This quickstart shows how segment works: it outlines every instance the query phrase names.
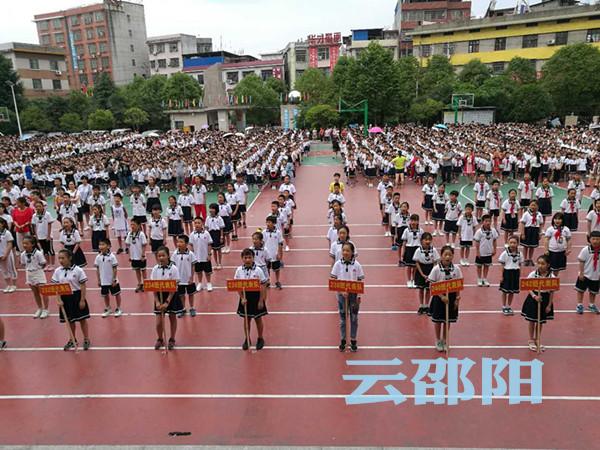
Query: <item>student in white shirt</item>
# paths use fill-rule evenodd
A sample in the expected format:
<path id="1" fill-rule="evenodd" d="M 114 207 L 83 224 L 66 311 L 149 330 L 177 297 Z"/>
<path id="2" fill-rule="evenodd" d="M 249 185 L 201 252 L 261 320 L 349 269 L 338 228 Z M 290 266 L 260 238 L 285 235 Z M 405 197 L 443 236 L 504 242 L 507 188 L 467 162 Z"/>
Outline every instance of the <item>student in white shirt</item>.
<path id="1" fill-rule="evenodd" d="M 595 303 L 596 294 L 598 294 L 600 282 L 600 231 L 592 231 L 589 236 L 590 245 L 583 248 L 578 255 L 579 269 L 578 278 L 575 285 L 575 289 L 577 292 L 577 306 L 576 310 L 577 314 L 583 314 L 584 310 L 583 302 L 585 291 L 589 291 L 589 301 L 588 310 L 599 315 L 600 311 Z"/>
<path id="2" fill-rule="evenodd" d="M 177 249 L 171 255 L 171 262 L 177 266 L 179 274 L 178 292 L 182 302 L 183 310 L 177 315 L 182 318 L 187 312 L 185 308 L 185 295 L 188 295 L 190 310 L 190 317 L 196 317 L 196 310 L 194 304 L 194 295 L 196 292 L 196 285 L 193 280 L 194 272 L 194 266 L 196 262 L 194 253 L 188 249 L 189 239 L 187 235 L 183 234 L 177 237 Z"/>
<path id="3" fill-rule="evenodd" d="M 493 257 L 496 253 L 496 242 L 499 236 L 497 230 L 491 226 L 491 216 L 486 214 L 481 217 L 481 226 L 474 236 L 475 245 L 477 254 L 475 262 L 477 267 L 478 282 L 478 286 L 485 286 L 489 288 L 490 284 L 487 279 L 490 265 L 491 266 Z"/>
<path id="4" fill-rule="evenodd" d="M 198 176 L 194 176 L 194 184 L 191 189 L 191 193 L 193 198 L 193 203 L 196 217 L 200 216 L 205 220 L 207 216 L 206 203 L 206 197 L 207 190 L 202 177 Z"/>
<path id="5" fill-rule="evenodd" d="M 461 257 L 460 264 L 463 266 L 469 266 L 469 262 L 470 250 L 473 245 L 473 239 L 478 222 L 473 214 L 474 206 L 472 203 L 466 203 L 464 212 L 458 220 L 458 232 L 460 236 Z"/>
<path id="6" fill-rule="evenodd" d="M 338 304 L 338 308 L 340 319 L 340 333 L 341 339 L 339 349 L 341 352 L 345 351 L 346 346 L 347 326 L 346 319 L 349 315 L 350 323 L 350 346 L 352 353 L 358 350 L 357 340 L 358 326 L 358 317 L 361 300 L 357 294 L 349 293 L 345 294 L 338 292 L 336 296 Z M 330 278 L 335 280 L 354 281 L 364 281 L 365 277 L 363 269 L 359 262 L 355 259 L 354 246 L 351 242 L 345 242 L 342 248 L 342 258 L 336 261 L 331 270 Z"/>
<path id="7" fill-rule="evenodd" d="M 502 293 L 502 312 L 506 317 L 514 314 L 512 307 L 512 302 L 515 294 L 520 293 L 520 268 L 524 258 L 518 248 L 519 241 L 517 236 L 513 235 L 507 239 L 507 247 L 500 256 L 498 261 L 503 266 L 502 277 L 499 288 Z"/>
<path id="8" fill-rule="evenodd" d="M 479 221 L 483 213 L 485 207 L 488 194 L 490 190 L 490 186 L 485 180 L 485 175 L 480 173 L 477 183 L 475 183 L 473 190 L 475 193 L 476 216 Z"/>
<path id="9" fill-rule="evenodd" d="M 103 298 L 105 306 L 102 316 L 104 318 L 109 316 L 112 312 L 110 305 L 110 295 L 114 296 L 116 301 L 115 317 L 119 318 L 122 314 L 121 303 L 121 290 L 117 275 L 118 262 L 116 256 L 110 251 L 110 242 L 107 238 L 99 241 L 99 254 L 96 256 L 94 265 L 97 273 L 98 285 L 101 289 L 101 295 Z"/>
<path id="10" fill-rule="evenodd" d="M 551 226 L 545 231 L 545 248 L 546 252 L 549 256 L 550 262 L 550 267 L 554 274 L 554 275 L 558 276 L 559 272 L 566 269 L 567 265 L 567 257 L 571 251 L 571 239 L 572 235 L 570 229 L 563 224 L 563 213 L 558 212 L 553 215 Z"/>
<path id="11" fill-rule="evenodd" d="M 39 290 L 40 285 L 46 284 L 46 277 L 44 271 L 46 264 L 46 260 L 42 252 L 37 247 L 37 239 L 32 236 L 25 236 L 22 243 L 23 247 L 23 251 L 20 256 L 21 265 L 25 268 L 26 274 L 26 281 L 32 292 L 37 306 L 37 310 L 32 317 L 37 318 L 44 319 L 48 317 L 48 307 L 49 301 L 48 297 L 42 297 Z"/>
<path id="12" fill-rule="evenodd" d="M 454 249 L 458 230 L 458 220 L 462 212 L 462 206 L 458 200 L 459 192 L 455 190 L 450 192 L 449 200 L 445 206 L 444 230 L 446 237 L 446 244 L 451 245 Z"/>
<path id="13" fill-rule="evenodd" d="M 280 271 L 282 267 L 283 253 L 283 248 L 284 242 L 282 234 L 280 230 L 275 227 L 277 218 L 273 216 L 268 216 L 266 219 L 266 229 L 262 231 L 266 254 L 267 266 L 269 272 L 274 271 L 276 281 L 275 285 L 277 289 L 283 289 L 280 280 Z"/>
<path id="14" fill-rule="evenodd" d="M 426 232 L 421 235 L 421 244 L 415 252 L 413 259 L 416 265 L 416 270 L 414 283 L 419 291 L 419 304 L 418 315 L 428 314 L 429 310 L 429 284 L 428 277 L 435 264 L 440 260 L 437 250 L 432 245 L 433 238 L 431 233 Z"/>
<path id="15" fill-rule="evenodd" d="M 246 183 L 245 183 L 243 174 L 236 174 L 236 181 L 234 185 L 235 192 L 237 193 L 239 201 L 239 211 L 240 211 L 243 228 L 247 228 L 246 222 L 247 202 L 247 197 L 249 189 Z M 294 185 L 290 184 L 289 185 L 293 191 L 293 193 L 290 189 L 290 195 L 295 198 L 294 196 L 296 191 Z M 284 185 L 285 183 L 286 177 L 284 177 Z"/>
<path id="16" fill-rule="evenodd" d="M 224 232 L 225 224 L 223 218 L 218 215 L 219 209 L 219 205 L 215 203 L 209 204 L 209 214 L 206 220 L 206 228 L 210 235 L 212 240 L 211 246 L 216 268 L 218 270 L 222 268 L 221 262 L 222 260 L 222 250 L 224 239 Z"/>
<path id="17" fill-rule="evenodd" d="M 46 270 L 52 270 L 55 260 L 55 255 L 52 243 L 52 236 L 51 231 L 54 220 L 50 214 L 46 209 L 42 201 L 36 201 L 35 206 L 36 213 L 32 218 L 33 232 L 36 237 L 38 245 L 41 249 L 44 255 L 50 263 L 50 266 L 46 266 Z"/>
<path id="18" fill-rule="evenodd" d="M 131 229 L 128 233 L 125 241 L 128 251 L 132 270 L 136 273 L 137 286 L 134 292 L 143 292 L 143 283 L 146 276 L 146 269 L 147 265 L 146 256 L 147 237 L 142 229 L 138 218 L 133 218 L 131 221 Z"/>
<path id="19" fill-rule="evenodd" d="M 146 200 L 143 194 L 141 194 L 141 187 L 138 185 L 134 185 L 131 187 L 132 193 L 130 197 L 130 203 L 131 205 L 133 218 L 137 219 L 141 226 L 144 233 L 146 233 L 147 214 L 146 209 Z"/>
<path id="20" fill-rule="evenodd" d="M 524 266 L 533 266 L 533 252 L 539 245 L 540 238 L 543 222 L 542 214 L 538 210 L 538 206 L 537 201 L 533 200 L 529 204 L 529 209 L 523 213 L 520 222 L 520 228 L 521 244 L 524 248 L 524 255 L 525 257 Z"/>
<path id="21" fill-rule="evenodd" d="M 189 242 L 195 258 L 194 271 L 197 275 L 198 281 L 198 285 L 197 290 L 200 291 L 203 289 L 202 281 L 203 272 L 206 279 L 206 291 L 211 292 L 213 288 L 211 281 L 212 270 L 211 257 L 212 239 L 210 234 L 204 227 L 204 221 L 202 216 L 197 216 L 194 220 L 194 229 L 189 238 Z"/>
<path id="22" fill-rule="evenodd" d="M 413 257 L 417 249 L 420 245 L 421 238 L 423 231 L 419 224 L 419 215 L 413 213 L 410 217 L 408 227 L 403 231 L 402 240 L 405 244 L 405 248 L 403 256 L 403 261 L 404 265 L 407 269 L 407 288 L 416 288 L 415 281 L 414 282 L 415 268 L 416 264 Z"/>
<path id="23" fill-rule="evenodd" d="M 560 205 L 561 211 L 563 214 L 563 222 L 565 226 L 569 228 L 571 232 L 577 231 L 579 222 L 578 217 L 581 206 L 580 201 L 576 197 L 576 191 L 573 187 L 567 190 L 567 198 L 563 199 Z"/>

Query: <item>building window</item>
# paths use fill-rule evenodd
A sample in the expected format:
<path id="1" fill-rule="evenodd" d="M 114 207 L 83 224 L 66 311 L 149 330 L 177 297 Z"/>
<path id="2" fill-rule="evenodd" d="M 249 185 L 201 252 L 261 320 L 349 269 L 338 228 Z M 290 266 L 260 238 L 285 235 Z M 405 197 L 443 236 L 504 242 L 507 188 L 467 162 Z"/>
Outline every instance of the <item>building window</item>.
<path id="1" fill-rule="evenodd" d="M 422 45 L 420 48 L 420 53 L 422 57 L 427 57 L 431 56 L 431 45 Z"/>
<path id="2" fill-rule="evenodd" d="M 495 51 L 499 51 L 506 50 L 506 38 L 502 37 L 504 38 L 496 38 L 495 40 L 494 49 Z"/>
<path id="3" fill-rule="evenodd" d="M 242 78 L 246 78 L 246 77 L 251 75 L 255 75 L 255 73 L 252 69 L 251 71 L 243 71 L 242 74 Z"/>
<path id="4" fill-rule="evenodd" d="M 453 43 L 444 43 L 443 46 L 443 54 L 448 57 L 449 57 L 454 54 L 455 50 L 455 47 Z"/>
<path id="5" fill-rule="evenodd" d="M 109 62 L 109 58 L 107 57 L 102 57 L 101 60 L 102 68 L 106 70 L 107 69 L 108 69 L 110 64 Z"/>
<path id="6" fill-rule="evenodd" d="M 451 19 L 460 19 L 464 17 L 466 17 L 467 13 L 466 10 L 464 13 L 463 10 L 452 10 L 451 9 L 450 14 Z"/>
<path id="7" fill-rule="evenodd" d="M 88 13 L 83 16 L 84 18 L 84 23 L 87 24 L 91 24 L 93 21 L 93 15 L 90 13 Z"/>
<path id="8" fill-rule="evenodd" d="M 53 81 L 52 79 L 53 89 L 54 90 L 60 90 L 62 89 L 61 80 L 59 79 L 54 79 Z"/>
<path id="9" fill-rule="evenodd" d="M 134 66 L 136 66 L 136 61 L 137 60 L 133 59 L 131 61 L 132 66 L 136 67 Z"/>
<path id="10" fill-rule="evenodd" d="M 127 18 L 127 22 L 131 22 L 131 17 L 128 13 L 126 17 Z"/>
<path id="11" fill-rule="evenodd" d="M 554 45 L 567 45 L 568 39 L 568 32 L 564 31 L 566 32 L 557 32 L 555 35 Z"/>
<path id="12" fill-rule="evenodd" d="M 200 85 L 204 85 L 204 77 L 203 72 L 202 74 L 198 74 L 197 77 L 198 82 Z"/>
<path id="13" fill-rule="evenodd" d="M 165 50 L 165 48 L 164 43 L 158 43 L 160 44 L 156 44 L 155 50 L 157 54 L 163 53 Z"/>
<path id="14" fill-rule="evenodd" d="M 84 55 L 84 49 L 83 45 L 76 45 L 75 47 L 75 51 L 77 55 Z"/>
<path id="15" fill-rule="evenodd" d="M 479 52 L 479 48 L 480 42 L 479 40 L 473 40 L 468 42 L 468 53 L 475 53 Z"/>
<path id="16" fill-rule="evenodd" d="M 133 37 L 133 33 L 131 29 L 129 29 L 128 32 L 129 37 Z"/>
<path id="17" fill-rule="evenodd" d="M 42 89 L 42 83 L 41 79 L 32 79 L 33 89 L 40 90 Z"/>
<path id="18" fill-rule="evenodd" d="M 71 16 L 70 19 L 71 26 L 77 26 L 80 24 L 80 20 L 79 16 L 75 15 L 73 16 Z"/>
<path id="19" fill-rule="evenodd" d="M 64 34 L 62 33 L 55 33 L 54 35 L 54 39 L 57 44 L 64 43 L 65 39 L 64 38 Z"/>
<path id="20" fill-rule="evenodd" d="M 176 42 L 171 42 L 173 43 L 169 43 L 169 52 L 177 52 L 178 50 L 178 43 Z"/>
<path id="21" fill-rule="evenodd" d="M 296 70 L 296 78 L 300 78 L 303 75 L 304 71 L 305 70 Z"/>
<path id="22" fill-rule="evenodd" d="M 330 58 L 329 47 L 319 47 L 318 50 L 318 60 L 320 61 L 329 60 Z"/>
<path id="23" fill-rule="evenodd" d="M 29 59 L 29 65 L 30 69 L 39 70 L 39 60 L 37 59 Z"/>
<path id="24" fill-rule="evenodd" d="M 81 85 L 87 85 L 88 83 L 88 78 L 86 74 L 79 74 L 79 81 Z"/>
<path id="25" fill-rule="evenodd" d="M 269 70 L 262 70 L 261 73 L 261 77 L 263 81 L 265 81 L 273 76 L 273 72 L 270 68 Z"/>
<path id="26" fill-rule="evenodd" d="M 593 43 L 600 42 L 600 28 L 596 28 L 598 29 L 592 29 L 587 31 L 586 42 L 589 43 Z"/>
<path id="27" fill-rule="evenodd" d="M 97 27 L 96 30 L 97 36 L 100 38 L 105 37 L 105 28 L 103 27 Z"/>
<path id="28" fill-rule="evenodd" d="M 156 66 L 156 61 L 154 60 L 150 60 L 150 66 L 153 70 Z"/>
<path id="29" fill-rule="evenodd" d="M 99 51 L 100 53 L 104 53 L 108 50 L 106 48 L 106 44 L 105 42 L 101 42 L 97 45 L 99 45 Z"/>
<path id="30" fill-rule="evenodd" d="M 90 28 L 88 29 L 86 29 L 86 37 L 89 41 L 90 40 L 94 39 L 94 30 Z"/>
<path id="31" fill-rule="evenodd" d="M 159 59 L 158 61 L 157 59 L 158 67 L 161 68 L 166 68 L 166 59 Z"/>
<path id="32" fill-rule="evenodd" d="M 73 40 L 76 42 L 81 41 L 81 32 L 77 30 L 78 31 L 73 31 Z"/>
<path id="33" fill-rule="evenodd" d="M 130 51 L 132 52 L 136 51 L 134 50 L 134 46 L 132 43 L 130 46 Z"/>
<path id="34" fill-rule="evenodd" d="M 92 55 L 97 53 L 97 48 L 96 44 L 88 44 L 88 52 L 91 56 Z"/>
<path id="35" fill-rule="evenodd" d="M 178 120 L 174 121 L 174 125 L 176 129 L 183 130 L 184 126 L 184 121 L 176 121 Z"/>
<path id="36" fill-rule="evenodd" d="M 179 58 L 170 58 L 169 65 L 169 67 L 179 67 Z"/>
<path id="37" fill-rule="evenodd" d="M 538 35 L 525 35 L 527 36 L 523 36 L 522 45 L 523 48 L 534 48 L 538 46 Z"/>
<path id="38" fill-rule="evenodd" d="M 235 72 L 227 72 L 226 75 L 226 82 L 229 84 L 234 84 L 238 83 L 239 79 L 239 76 L 237 71 Z"/>
<path id="39" fill-rule="evenodd" d="M 52 24 L 52 25 L 54 29 L 58 29 L 62 28 L 62 23 L 61 19 L 53 19 Z"/>
<path id="40" fill-rule="evenodd" d="M 42 35 L 40 39 L 42 45 L 49 45 L 50 43 L 50 36 L 46 34 L 47 35 Z"/>
<path id="41" fill-rule="evenodd" d="M 424 11 L 424 16 L 423 16 L 425 21 L 437 21 L 442 20 L 446 18 L 446 10 L 439 9 L 441 10 L 436 10 Z"/>
<path id="42" fill-rule="evenodd" d="M 49 62 L 50 68 L 51 70 L 58 71 L 59 69 L 59 65 L 57 60 L 50 60 Z"/>
<path id="43" fill-rule="evenodd" d="M 148 44 L 148 50 L 151 55 L 154 51 L 154 45 L 152 44 Z"/>
<path id="44" fill-rule="evenodd" d="M 95 59 L 90 59 L 90 67 L 92 70 L 96 70 L 98 66 L 98 60 L 94 58 Z"/>
<path id="45" fill-rule="evenodd" d="M 307 54 L 306 50 L 298 50 L 297 48 L 296 53 L 296 62 L 306 63 Z"/>
<path id="46" fill-rule="evenodd" d="M 38 21 L 38 26 L 39 30 L 45 31 L 48 30 L 48 21 L 40 21 L 39 23 Z"/>
<path id="47" fill-rule="evenodd" d="M 498 75 L 503 73 L 505 68 L 505 63 L 503 62 L 495 62 L 493 63 L 492 64 L 492 70 L 493 74 Z"/>
<path id="48" fill-rule="evenodd" d="M 96 22 L 100 22 L 104 21 L 104 12 L 102 11 L 96 11 L 95 14 L 95 20 Z"/>

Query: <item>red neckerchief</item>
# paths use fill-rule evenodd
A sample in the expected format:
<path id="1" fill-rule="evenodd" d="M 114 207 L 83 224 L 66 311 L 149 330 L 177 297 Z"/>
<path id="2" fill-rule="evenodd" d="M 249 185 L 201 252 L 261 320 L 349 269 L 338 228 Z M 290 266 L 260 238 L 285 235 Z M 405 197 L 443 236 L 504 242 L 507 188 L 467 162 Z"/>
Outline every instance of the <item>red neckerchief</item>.
<path id="1" fill-rule="evenodd" d="M 529 182 L 527 181 L 528 182 L 524 182 L 525 188 L 525 193 L 527 194 L 529 191 Z"/>
<path id="2" fill-rule="evenodd" d="M 514 214 L 515 206 L 515 202 L 513 201 L 508 202 L 510 203 L 510 215 L 513 215 Z"/>
<path id="3" fill-rule="evenodd" d="M 574 213 L 575 211 L 574 204 L 575 206 L 575 201 L 571 200 L 569 200 L 570 205 L 570 209 L 571 213 Z"/>
<path id="4" fill-rule="evenodd" d="M 596 249 L 590 246 L 590 250 L 593 251 L 593 267 L 594 271 L 596 271 L 598 267 L 598 263 L 600 254 L 600 248 Z"/>
<path id="5" fill-rule="evenodd" d="M 544 197 L 547 198 L 549 197 L 549 188 L 544 188 Z"/>
<path id="6" fill-rule="evenodd" d="M 537 226 L 537 213 L 533 213 L 532 211 L 529 211 L 532 218 L 531 223 L 533 226 Z"/>
<path id="7" fill-rule="evenodd" d="M 499 205 L 499 192 L 498 191 L 494 192 L 494 194 L 495 200 L 497 205 Z"/>
<path id="8" fill-rule="evenodd" d="M 560 238 L 562 234 L 562 228 L 564 227 L 560 226 L 562 227 L 556 228 L 556 230 L 554 236 L 556 241 L 557 240 L 560 239 Z"/>

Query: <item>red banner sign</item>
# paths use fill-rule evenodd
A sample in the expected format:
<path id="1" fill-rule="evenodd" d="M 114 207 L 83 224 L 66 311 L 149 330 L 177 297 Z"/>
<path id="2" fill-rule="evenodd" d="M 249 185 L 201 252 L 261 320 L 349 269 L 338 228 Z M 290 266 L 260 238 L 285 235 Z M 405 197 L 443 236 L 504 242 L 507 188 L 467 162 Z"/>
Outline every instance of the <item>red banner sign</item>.
<path id="1" fill-rule="evenodd" d="M 339 47 L 337 46 L 331 46 L 329 50 L 330 54 L 330 67 L 331 71 L 333 71 L 338 60 L 339 56 Z"/>
<path id="2" fill-rule="evenodd" d="M 70 283 L 51 283 L 49 284 L 41 285 L 39 289 L 42 296 L 50 296 L 71 295 L 72 293 L 72 289 Z"/>
<path id="3" fill-rule="evenodd" d="M 351 293 L 360 294 L 364 294 L 364 283 L 360 281 L 353 281 L 341 280 L 329 279 L 329 290 L 331 291 Z"/>
<path id="4" fill-rule="evenodd" d="M 177 280 L 144 280 L 144 291 L 149 292 L 176 292 L 178 287 Z"/>
<path id="5" fill-rule="evenodd" d="M 528 291 L 555 291 L 560 289 L 560 278 L 521 278 L 520 281 L 520 286 L 521 290 Z"/>
<path id="6" fill-rule="evenodd" d="M 250 292 L 259 292 L 261 288 L 260 279 L 231 279 L 227 281 L 227 290 L 231 292 L 239 292 L 243 291 Z"/>
<path id="7" fill-rule="evenodd" d="M 318 66 L 318 48 L 316 47 L 309 47 L 308 51 L 309 55 L 309 67 L 312 68 L 317 68 Z"/>
<path id="8" fill-rule="evenodd" d="M 430 289 L 431 295 L 444 295 L 447 293 L 451 293 L 458 292 L 464 289 L 464 279 L 460 278 L 462 279 L 457 279 L 442 281 L 430 284 Z"/>
<path id="9" fill-rule="evenodd" d="M 341 35 L 340 31 L 335 33 L 328 33 L 316 35 L 308 35 L 307 39 L 309 47 L 321 45 L 326 45 L 341 44 Z"/>

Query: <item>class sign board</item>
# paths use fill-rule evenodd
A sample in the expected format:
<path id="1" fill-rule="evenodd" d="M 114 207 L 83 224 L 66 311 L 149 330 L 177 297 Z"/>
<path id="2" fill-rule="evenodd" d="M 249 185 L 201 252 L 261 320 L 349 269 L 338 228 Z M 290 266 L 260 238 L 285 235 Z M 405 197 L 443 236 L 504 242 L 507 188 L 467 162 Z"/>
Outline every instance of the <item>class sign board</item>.
<path id="1" fill-rule="evenodd" d="M 347 293 L 362 294 L 364 293 L 364 282 L 359 281 L 355 281 L 341 280 L 329 279 L 329 291 L 343 292 Z"/>
<path id="2" fill-rule="evenodd" d="M 144 280 L 144 292 L 176 292 L 178 287 L 177 280 Z"/>
<path id="3" fill-rule="evenodd" d="M 556 291 L 560 289 L 560 278 L 520 278 L 520 289 L 526 291 Z"/>
<path id="4" fill-rule="evenodd" d="M 448 280 L 432 283 L 430 285 L 430 291 L 432 296 L 436 296 L 445 295 L 448 293 L 455 293 L 464 290 L 464 279 L 456 279 Z"/>
<path id="5" fill-rule="evenodd" d="M 226 284 L 228 292 L 259 292 L 261 288 L 260 279 L 229 279 Z"/>
<path id="6" fill-rule="evenodd" d="M 49 283 L 51 284 L 40 285 L 40 294 L 43 296 L 51 296 L 72 295 L 72 289 L 69 283 Z"/>

